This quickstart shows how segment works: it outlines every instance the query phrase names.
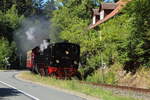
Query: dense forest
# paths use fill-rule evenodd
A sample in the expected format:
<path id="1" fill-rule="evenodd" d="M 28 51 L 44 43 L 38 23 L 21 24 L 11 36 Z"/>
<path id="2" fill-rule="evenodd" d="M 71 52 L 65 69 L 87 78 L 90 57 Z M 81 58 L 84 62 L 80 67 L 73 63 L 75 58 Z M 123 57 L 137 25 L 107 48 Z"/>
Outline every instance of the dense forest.
<path id="1" fill-rule="evenodd" d="M 49 0 L 45 3 L 44 0 L 1 0 L 0 3 L 0 62 L 0 66 L 3 66 L 7 64 L 5 59 L 9 57 L 12 64 L 17 58 L 16 54 L 17 48 L 16 42 L 14 42 L 13 36 L 18 29 L 22 26 L 22 20 L 29 18 L 35 18 L 43 17 L 46 21 L 50 22 L 49 37 L 54 41 L 67 40 L 74 43 L 80 44 L 81 48 L 81 71 L 85 72 L 85 73 L 89 71 L 93 72 L 93 71 L 105 66 L 110 67 L 116 64 L 122 67 L 129 72 L 135 73 L 136 69 L 140 67 L 150 67 L 150 0 L 133 0 L 127 4 L 125 8 L 121 10 L 121 14 L 118 15 L 94 29 L 89 30 L 88 27 L 91 23 L 92 19 L 91 13 L 93 8 L 97 8 L 102 0 Z"/>
<path id="2" fill-rule="evenodd" d="M 149 9 L 150 1 L 146 0 L 134 0 L 129 3 L 121 12 L 122 13 L 118 15 L 113 18 L 107 22 L 99 26 L 99 28 L 91 30 L 87 30 L 88 25 L 91 23 L 91 10 L 94 6 L 95 9 L 99 1 L 93 2 L 89 0 L 72 0 L 68 1 L 64 0 L 64 5 L 54 12 L 54 16 L 52 20 L 55 26 L 60 28 L 61 32 L 60 37 L 64 39 L 66 39 L 72 42 L 80 44 L 81 48 L 81 64 L 85 69 L 90 67 L 91 68 L 96 69 L 102 66 L 106 66 L 109 67 L 116 63 L 118 63 L 122 65 L 127 71 L 135 72 L 137 68 L 141 66 L 145 67 L 149 67 L 150 65 L 150 44 L 149 46 L 150 40 L 150 33 L 149 26 L 150 19 Z M 62 14 L 63 11 L 63 16 Z"/>

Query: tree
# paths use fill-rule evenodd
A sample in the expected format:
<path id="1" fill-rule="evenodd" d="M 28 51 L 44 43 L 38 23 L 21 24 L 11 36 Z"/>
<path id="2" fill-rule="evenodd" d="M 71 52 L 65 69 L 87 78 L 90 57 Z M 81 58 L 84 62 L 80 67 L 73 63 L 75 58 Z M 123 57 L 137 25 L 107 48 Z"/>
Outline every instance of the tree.
<path id="1" fill-rule="evenodd" d="M 44 4 L 44 0 L 33 0 L 33 6 L 35 9 L 34 8 L 35 12 L 34 14 L 37 15 L 42 15 L 43 13 Z"/>
<path id="2" fill-rule="evenodd" d="M 14 6 L 16 5 L 12 6 L 12 8 L 7 11 L 6 12 L 6 13 L 0 11 L 0 33 L 1 31 L 0 35 L 7 38 L 11 43 L 13 40 L 13 31 L 18 28 L 20 24 L 22 19 L 23 19 L 23 16 L 19 16 L 18 13 L 17 9 L 16 11 L 16 6 Z"/>
<path id="3" fill-rule="evenodd" d="M 0 9 L 2 12 L 6 12 L 9 8 L 10 9 L 13 4 L 13 1 L 11 0 L 1 0 L 0 5 L 1 5 L 0 8 L 2 9 Z"/>
<path id="4" fill-rule="evenodd" d="M 20 15 L 24 14 L 22 15 L 28 16 L 33 14 L 33 9 L 34 11 L 33 6 L 33 1 L 31 0 L 1 0 L 0 3 L 0 10 L 5 13 L 6 13 L 6 11 L 10 9 L 13 5 L 16 5 L 16 9 L 18 10 L 18 14 Z"/>
<path id="5" fill-rule="evenodd" d="M 150 10 L 149 5 L 150 7 L 150 1 L 148 0 L 136 0 L 134 1 L 135 5 L 133 6 L 133 10 L 132 15 L 134 16 L 133 23 L 133 30 L 131 34 L 131 47 L 130 51 L 129 51 L 131 55 L 129 56 L 137 66 L 139 65 L 137 64 L 142 65 L 150 66 L 150 44 L 149 46 L 150 40 L 150 18 L 149 20 L 150 16 Z"/>
<path id="6" fill-rule="evenodd" d="M 21 15 L 29 16 L 33 14 L 33 9 L 34 11 L 33 5 L 33 1 L 31 0 L 14 0 L 14 4 L 15 4 L 18 11 L 18 14 Z"/>
<path id="7" fill-rule="evenodd" d="M 13 49 L 9 43 L 6 39 L 2 38 L 1 40 L 0 38 L 0 67 L 3 67 L 7 65 L 8 64 L 7 60 L 12 54 L 12 49 Z"/>
<path id="8" fill-rule="evenodd" d="M 52 19 L 52 25 L 55 26 L 56 29 L 59 29 L 60 34 L 60 38 L 66 40 L 70 41 L 68 42 L 76 43 L 80 44 L 81 48 L 81 55 L 82 63 L 81 61 L 82 66 L 84 66 L 89 65 L 86 67 L 94 67 L 92 68 L 96 67 L 91 65 L 93 64 L 88 64 L 89 60 L 87 60 L 91 57 L 93 57 L 97 54 L 95 53 L 98 49 L 99 50 L 100 43 L 99 42 L 99 38 L 95 38 L 98 37 L 98 34 L 94 34 L 97 32 L 93 30 L 92 31 L 88 31 L 87 28 L 90 23 L 91 13 L 93 7 L 95 7 L 95 2 L 92 0 L 62 0 L 59 2 L 61 2 L 60 6 L 54 11 L 53 15 L 54 15 Z M 97 40 L 97 44 L 96 42 Z"/>
<path id="9" fill-rule="evenodd" d="M 55 9 L 56 11 L 56 7 L 55 2 L 54 0 L 48 0 L 44 5 L 44 14 L 45 14 L 47 18 L 52 18 L 52 14 Z"/>
<path id="10" fill-rule="evenodd" d="M 123 55 L 127 55 L 125 56 L 127 60 L 125 61 L 124 62 L 125 67 L 123 68 L 134 73 L 140 66 L 144 66 L 149 67 L 150 65 L 150 44 L 150 24 L 150 10 L 149 5 L 150 7 L 150 1 L 148 0 L 135 0 L 131 2 L 130 2 L 126 8 L 125 9 L 125 13 L 128 15 L 130 20 L 129 20 L 131 24 L 130 25 L 131 28 L 130 29 L 129 35 L 126 42 L 125 40 L 122 47 L 122 52 L 119 52 Z"/>

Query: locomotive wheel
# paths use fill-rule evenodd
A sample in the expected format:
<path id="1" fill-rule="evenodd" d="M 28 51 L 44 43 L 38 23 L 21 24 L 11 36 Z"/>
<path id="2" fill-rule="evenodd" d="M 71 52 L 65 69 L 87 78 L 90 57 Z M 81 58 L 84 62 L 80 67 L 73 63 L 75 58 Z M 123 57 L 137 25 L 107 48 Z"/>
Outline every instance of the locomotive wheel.
<path id="1" fill-rule="evenodd" d="M 51 77 L 55 77 L 56 75 L 56 73 L 54 72 L 48 75 Z"/>
<path id="2" fill-rule="evenodd" d="M 34 67 L 31 69 L 31 71 L 33 74 L 37 74 Z"/>
<path id="3" fill-rule="evenodd" d="M 30 71 L 32 72 L 32 69 L 30 67 L 29 70 Z"/>
<path id="4" fill-rule="evenodd" d="M 41 68 L 40 67 L 39 72 L 41 76 L 45 76 L 45 73 L 44 68 Z"/>
<path id="5" fill-rule="evenodd" d="M 36 74 L 40 73 L 39 72 L 39 68 L 38 70 L 37 64 L 34 68 L 35 75 Z"/>
<path id="6" fill-rule="evenodd" d="M 46 68 L 44 69 L 45 73 L 45 76 L 48 76 L 48 69 Z"/>

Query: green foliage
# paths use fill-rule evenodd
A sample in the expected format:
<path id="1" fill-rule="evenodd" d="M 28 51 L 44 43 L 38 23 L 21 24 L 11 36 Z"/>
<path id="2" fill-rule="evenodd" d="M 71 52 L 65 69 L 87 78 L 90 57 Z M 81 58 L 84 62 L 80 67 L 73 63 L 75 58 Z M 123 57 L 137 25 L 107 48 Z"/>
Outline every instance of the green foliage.
<path id="1" fill-rule="evenodd" d="M 80 44 L 81 48 L 81 55 L 82 63 L 86 62 L 88 58 L 89 60 L 93 54 L 96 55 L 96 51 L 100 49 L 101 45 L 99 38 L 96 37 L 99 37 L 99 34 L 96 33 L 96 34 L 92 32 L 96 32 L 95 30 L 89 31 L 87 29 L 88 24 L 89 26 L 90 19 L 89 21 L 91 14 L 91 7 L 92 9 L 95 5 L 95 1 L 89 0 L 91 1 L 83 0 L 63 0 L 62 2 L 64 6 L 60 7 L 58 10 L 54 11 L 54 17 L 52 18 L 53 26 L 54 26 L 60 29 L 61 34 L 60 37 L 65 40 L 69 40 L 69 42 L 77 43 Z M 96 64 L 91 66 L 89 62 L 89 66 L 95 67 Z M 82 64 L 83 67 L 86 64 Z M 95 62 L 96 63 L 99 61 Z"/>
<path id="2" fill-rule="evenodd" d="M 103 51 L 103 56 L 105 57 L 104 61 L 108 64 L 111 59 L 112 59 L 114 63 L 114 61 L 118 62 L 123 63 L 128 60 L 126 52 L 123 51 L 126 49 L 127 49 L 126 46 L 128 44 L 128 40 L 129 34 L 131 31 L 130 19 L 131 20 L 133 19 L 128 16 L 129 15 L 123 14 L 125 15 L 118 16 L 112 19 L 106 23 L 102 24 L 101 26 L 102 40 L 104 44 L 103 44 L 105 48 Z"/>
<path id="3" fill-rule="evenodd" d="M 60 29 L 61 35 L 59 36 L 63 39 L 68 40 L 71 42 L 80 44 L 81 48 L 81 62 L 82 66 L 91 67 L 95 68 L 100 67 L 105 63 L 108 66 L 110 66 L 117 62 L 118 62 L 128 67 L 129 66 L 133 66 L 130 68 L 133 68 L 140 65 L 149 66 L 150 60 L 150 56 L 149 52 L 150 47 L 149 42 L 150 44 L 150 18 L 150 13 L 148 13 L 150 10 L 149 5 L 150 7 L 150 1 L 146 0 L 135 0 L 131 2 L 121 11 L 124 14 L 120 14 L 99 26 L 99 30 L 87 30 L 87 27 L 90 23 L 90 10 L 94 5 L 95 1 L 77 0 L 62 0 L 63 6 L 59 7 L 59 9 L 54 12 L 54 17 L 52 20 L 55 24 L 53 25 Z"/>
<path id="4" fill-rule="evenodd" d="M 133 7 L 134 12 L 132 14 L 134 18 L 132 24 L 133 22 L 133 29 L 131 34 L 130 39 L 133 39 L 130 41 L 132 46 L 130 51 L 128 52 L 132 53 L 131 56 L 128 56 L 135 62 L 137 62 L 141 64 L 142 65 L 144 65 L 150 67 L 150 44 L 149 46 L 150 40 L 150 22 L 149 24 L 150 20 L 150 10 L 149 5 L 150 7 L 150 1 L 148 0 L 138 0 L 134 1 L 135 5 Z M 131 14 L 130 12 L 129 14 Z"/>
<path id="5" fill-rule="evenodd" d="M 106 23 L 102 24 L 100 27 L 100 31 L 96 31 L 92 30 L 87 32 L 85 38 L 86 36 L 88 40 L 84 39 L 83 40 L 80 44 L 80 45 L 83 44 L 81 50 L 81 52 L 83 48 L 83 54 L 88 53 L 87 65 L 94 68 L 95 67 L 100 66 L 98 67 L 102 66 L 102 63 L 104 63 L 108 66 L 113 64 L 116 62 L 124 63 L 124 62 L 128 60 L 126 53 L 122 53 L 124 52 L 124 49 L 122 48 L 126 47 L 126 46 L 128 42 L 127 40 L 129 36 L 129 32 L 131 32 L 130 20 L 133 19 L 128 16 L 129 15 L 124 14 L 124 15 L 114 17 L 114 18 L 110 20 Z M 80 38 L 81 39 L 82 39 L 81 35 Z"/>
<path id="6" fill-rule="evenodd" d="M 92 8 L 91 3 L 90 1 L 84 0 L 67 0 L 62 1 L 66 3 L 63 4 L 65 5 L 61 7 L 55 11 L 54 10 L 54 15 L 52 21 L 54 25 L 65 31 L 66 29 L 64 28 L 68 28 L 72 26 L 70 25 L 74 25 L 76 24 L 82 20 L 84 21 L 90 18 L 90 9 Z"/>
<path id="7" fill-rule="evenodd" d="M 0 67 L 3 67 L 7 65 L 9 63 L 6 62 L 6 58 L 10 57 L 12 55 L 14 47 L 12 43 L 12 47 L 7 40 L 3 38 L 1 39 L 0 40 Z"/>
<path id="8" fill-rule="evenodd" d="M 149 24 L 146 22 L 150 22 L 149 17 L 150 16 L 148 12 L 149 11 L 150 11 L 148 6 L 150 5 L 149 1 L 145 0 L 135 0 L 127 5 L 125 9 L 121 12 L 125 13 L 125 14 L 117 16 L 105 23 L 100 26 L 101 30 L 100 31 L 102 34 L 102 40 L 104 44 L 104 48 L 102 52 L 104 63 L 105 61 L 108 66 L 110 62 L 119 62 L 125 65 L 126 68 L 127 66 L 127 70 L 129 70 L 131 71 L 136 69 L 138 66 L 142 65 L 146 66 L 150 66 L 149 64 L 150 58 L 149 53 L 150 49 L 149 45 L 150 41 L 149 32 Z M 130 68 L 128 69 L 128 66 L 130 66 Z"/>
<path id="9" fill-rule="evenodd" d="M 16 46 L 14 42 L 13 41 L 13 32 L 18 28 L 19 28 L 21 22 L 24 17 L 23 16 L 19 16 L 18 13 L 17 8 L 16 10 L 16 5 L 13 5 L 11 8 L 4 12 L 0 11 L 0 67 L 4 67 L 3 68 L 9 64 L 7 63 L 12 63 L 15 59 L 14 55 L 13 54 L 16 50 L 15 51 L 16 47 Z"/>
<path id="10" fill-rule="evenodd" d="M 98 70 L 90 76 L 88 76 L 86 81 L 88 81 L 98 83 L 103 83 L 112 84 L 116 84 L 117 80 L 116 82 L 116 76 L 115 72 L 111 71 L 106 72 L 105 73 L 103 69 L 99 70 Z"/>
<path id="11" fill-rule="evenodd" d="M 126 60 L 124 62 L 125 66 L 131 70 L 133 69 L 137 69 L 140 65 L 149 67 L 150 65 L 150 44 L 149 46 L 150 40 L 150 34 L 149 30 L 150 26 L 149 21 L 150 23 L 150 10 L 149 5 L 150 7 L 150 1 L 148 0 L 135 0 L 131 2 L 130 2 L 124 11 L 130 18 L 132 20 L 129 20 L 131 24 L 129 26 L 131 27 L 129 32 L 128 33 L 129 35 L 127 39 L 125 40 L 128 42 L 124 42 L 120 49 L 122 54 L 123 54 L 124 58 L 126 58 Z"/>
<path id="12" fill-rule="evenodd" d="M 16 9 L 17 9 L 19 15 L 23 15 L 21 14 L 25 15 L 29 15 L 28 16 L 32 14 L 34 9 L 33 9 L 32 5 L 33 7 L 33 1 L 31 0 L 1 0 L 0 3 L 0 10 L 5 13 L 7 12 L 5 11 L 7 11 L 14 5 L 16 5 Z"/>
<path id="13" fill-rule="evenodd" d="M 0 36 L 4 36 L 5 37 L 11 42 L 13 39 L 12 40 L 13 36 L 13 31 L 18 28 L 23 18 L 23 16 L 19 16 L 17 10 L 16 11 L 16 6 L 14 6 L 16 5 L 12 6 L 12 8 L 7 11 L 6 12 L 6 13 L 0 11 L 0 33 L 1 31 Z"/>
<path id="14" fill-rule="evenodd" d="M 87 66 L 89 66 L 93 68 L 101 66 L 101 58 L 102 60 L 101 55 L 97 54 L 98 55 L 93 56 L 95 55 L 89 57 L 88 59 L 87 57 Z"/>
<path id="15" fill-rule="evenodd" d="M 13 5 L 12 8 L 7 11 L 4 17 L 5 17 L 5 22 L 6 20 L 5 24 L 6 22 L 10 28 L 15 29 L 19 27 L 19 25 L 21 22 L 23 18 L 23 16 L 19 16 L 18 13 L 18 12 L 15 5 Z"/>
<path id="16" fill-rule="evenodd" d="M 90 8 L 92 8 L 95 2 L 83 0 L 83 1 L 77 0 L 79 1 L 74 0 L 72 1 L 63 1 L 65 2 L 64 6 L 54 12 L 54 18 L 52 19 L 53 25 L 57 27 L 61 30 L 61 35 L 59 36 L 63 39 L 68 40 L 71 42 L 80 44 L 81 48 L 81 60 L 82 66 L 86 66 L 95 68 L 96 67 L 101 66 L 102 60 L 108 65 L 112 64 L 116 59 L 118 55 L 117 51 L 117 47 L 116 43 L 123 42 L 126 40 L 123 38 L 127 38 L 127 34 L 129 30 L 128 24 L 129 24 L 128 20 L 126 20 L 127 16 L 123 16 L 115 18 L 102 26 L 101 27 L 101 31 L 91 30 L 87 30 L 87 26 L 89 25 L 90 19 L 89 21 L 90 17 L 91 11 L 90 13 Z M 125 35 L 124 36 L 124 37 L 121 36 Z M 62 13 L 63 11 L 63 15 Z"/>

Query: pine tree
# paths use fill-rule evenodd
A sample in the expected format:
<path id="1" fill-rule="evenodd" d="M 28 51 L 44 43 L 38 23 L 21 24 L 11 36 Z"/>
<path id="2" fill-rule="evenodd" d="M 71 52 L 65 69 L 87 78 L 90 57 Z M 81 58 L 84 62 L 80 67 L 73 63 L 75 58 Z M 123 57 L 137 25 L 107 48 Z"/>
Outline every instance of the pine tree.
<path id="1" fill-rule="evenodd" d="M 35 9 L 35 15 L 42 15 L 43 13 L 44 4 L 44 0 L 33 0 L 33 6 Z"/>
<path id="2" fill-rule="evenodd" d="M 132 31 L 129 38 L 128 51 L 125 51 L 129 53 L 128 54 L 129 61 L 127 61 L 125 65 L 126 65 L 125 68 L 129 68 L 129 70 L 134 71 L 140 66 L 145 66 L 150 67 L 150 7 L 150 1 L 148 0 L 134 0 L 130 6 L 131 9 L 129 10 L 128 14 L 133 18 L 131 22 L 132 22 Z"/>

